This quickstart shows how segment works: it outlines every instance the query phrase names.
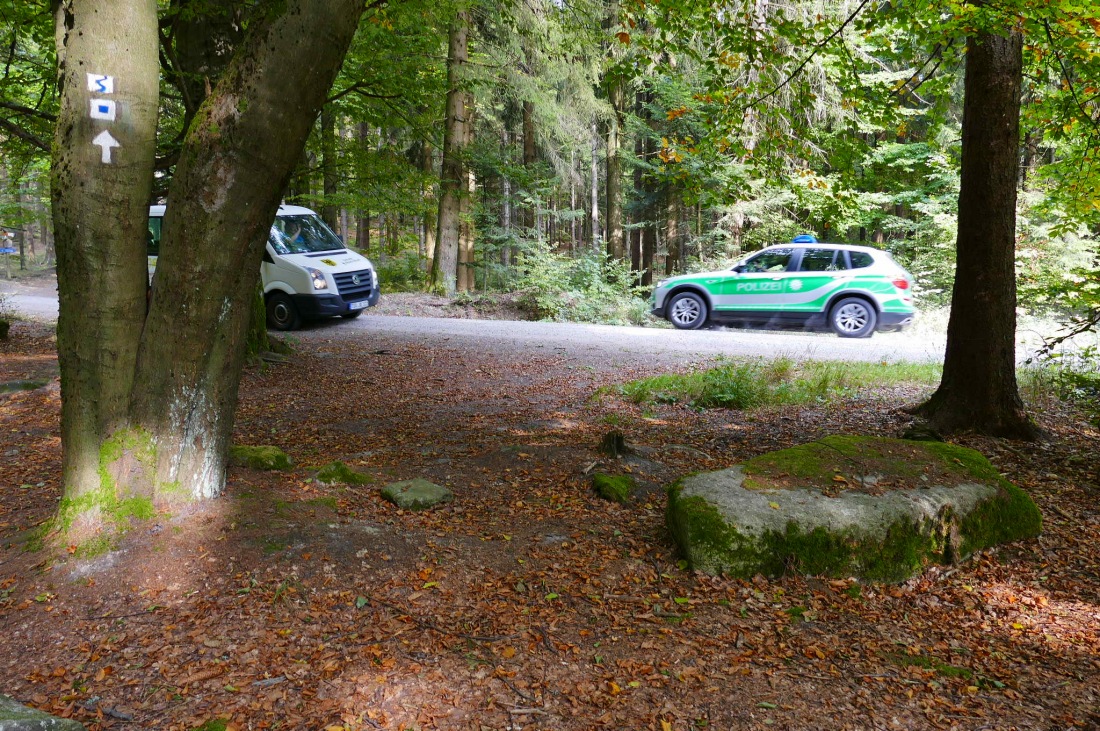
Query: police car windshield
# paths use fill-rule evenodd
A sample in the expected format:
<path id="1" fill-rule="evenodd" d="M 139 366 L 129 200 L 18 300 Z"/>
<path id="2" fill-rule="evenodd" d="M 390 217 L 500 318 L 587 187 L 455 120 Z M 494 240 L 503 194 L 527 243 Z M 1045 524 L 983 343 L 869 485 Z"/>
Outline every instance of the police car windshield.
<path id="1" fill-rule="evenodd" d="M 272 227 L 270 238 L 271 245 L 280 255 L 331 251 L 345 248 L 340 239 L 315 215 L 290 215 L 278 217 Z"/>

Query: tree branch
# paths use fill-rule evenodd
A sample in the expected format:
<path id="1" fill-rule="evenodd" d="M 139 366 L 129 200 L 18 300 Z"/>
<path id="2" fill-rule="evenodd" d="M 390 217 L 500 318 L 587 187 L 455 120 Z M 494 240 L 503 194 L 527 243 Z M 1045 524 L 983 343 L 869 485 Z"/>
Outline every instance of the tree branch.
<path id="1" fill-rule="evenodd" d="M 862 11 L 871 0 L 863 0 L 859 5 L 836 30 L 816 45 L 812 50 L 787 77 L 769 92 L 751 101 L 745 106 L 746 110 L 774 96 L 795 78 L 805 67 L 828 43 L 839 35 Z"/>
<path id="2" fill-rule="evenodd" d="M 1071 95 L 1075 103 L 1081 111 L 1082 115 L 1097 132 L 1100 132 L 1100 126 L 1097 122 L 1084 106 L 1077 95 L 1074 83 L 1071 79 L 1062 57 L 1056 47 L 1051 29 L 1048 21 L 1044 20 L 1043 24 L 1052 52 L 1057 60 L 1062 73 L 1062 76 L 1068 87 Z"/>
<path id="3" fill-rule="evenodd" d="M 50 152 L 51 148 L 50 144 L 33 134 L 4 118 L 0 116 L 0 129 L 4 129 L 16 137 L 21 139 L 44 152 Z"/>
<path id="4" fill-rule="evenodd" d="M 52 114 L 10 102 L 0 100 L 0 108 L 10 109 L 10 110 L 41 119 L 52 123 L 56 122 L 56 116 Z"/>

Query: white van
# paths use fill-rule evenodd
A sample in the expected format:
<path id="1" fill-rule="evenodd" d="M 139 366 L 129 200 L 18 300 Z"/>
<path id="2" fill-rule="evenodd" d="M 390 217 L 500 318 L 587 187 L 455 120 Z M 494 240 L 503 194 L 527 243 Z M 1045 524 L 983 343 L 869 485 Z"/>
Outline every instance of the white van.
<path id="1" fill-rule="evenodd" d="M 279 330 L 295 330 L 303 320 L 339 316 L 350 319 L 357 317 L 367 308 L 378 303 L 380 295 L 376 270 L 369 260 L 348 248 L 314 211 L 304 207 L 281 205 L 271 229 L 261 268 L 261 275 L 269 327 Z M 165 205 L 152 205 L 149 212 L 149 235 L 148 252 L 150 273 L 155 268 L 161 237 L 161 229 Z"/>

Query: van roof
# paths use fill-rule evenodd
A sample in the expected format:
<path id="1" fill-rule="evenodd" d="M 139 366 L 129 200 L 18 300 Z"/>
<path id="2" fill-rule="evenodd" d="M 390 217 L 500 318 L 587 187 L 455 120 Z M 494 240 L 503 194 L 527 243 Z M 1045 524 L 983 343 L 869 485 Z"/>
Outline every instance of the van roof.
<path id="1" fill-rule="evenodd" d="M 316 215 L 315 211 L 304 207 L 284 204 L 280 206 L 277 212 L 277 216 Z M 165 214 L 166 205 L 161 204 L 149 206 L 149 217 L 162 218 Z"/>

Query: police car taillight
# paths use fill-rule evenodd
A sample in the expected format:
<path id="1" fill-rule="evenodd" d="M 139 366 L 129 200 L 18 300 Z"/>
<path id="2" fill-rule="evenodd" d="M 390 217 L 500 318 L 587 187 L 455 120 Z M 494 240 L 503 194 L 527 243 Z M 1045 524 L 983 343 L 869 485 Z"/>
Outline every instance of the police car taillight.
<path id="1" fill-rule="evenodd" d="M 899 290 L 907 290 L 909 287 L 909 283 L 907 279 L 901 278 L 896 279 L 892 280 L 892 284 Z"/>

